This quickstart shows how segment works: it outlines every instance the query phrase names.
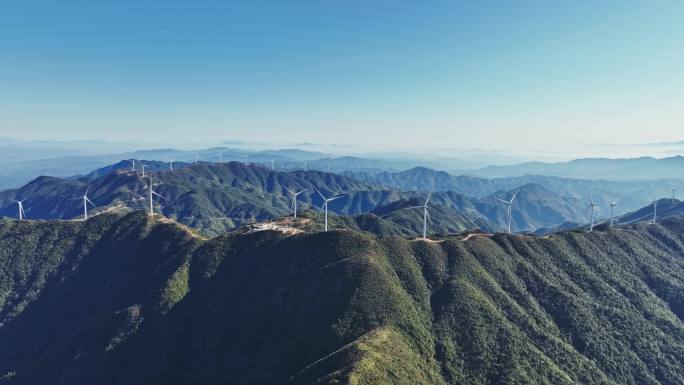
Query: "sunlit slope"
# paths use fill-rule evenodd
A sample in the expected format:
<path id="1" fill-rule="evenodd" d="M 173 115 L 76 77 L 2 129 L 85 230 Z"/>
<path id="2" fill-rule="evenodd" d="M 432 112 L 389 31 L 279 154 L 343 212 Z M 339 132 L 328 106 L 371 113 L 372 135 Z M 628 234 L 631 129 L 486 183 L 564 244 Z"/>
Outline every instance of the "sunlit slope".
<path id="1" fill-rule="evenodd" d="M 412 241 L 397 237 L 378 238 L 347 230 L 287 237 L 275 232 L 223 236 L 205 241 L 179 225 L 135 213 L 122 218 L 106 215 L 85 222 L 63 223 L 6 222 L 0 225 L 0 254 L 3 325 L 0 329 L 0 372 L 7 383 L 28 384 L 130 383 L 259 384 L 684 384 L 684 219 L 674 218 L 654 226 L 643 225 L 607 232 L 555 234 L 548 238 L 499 235 L 431 242 Z"/>

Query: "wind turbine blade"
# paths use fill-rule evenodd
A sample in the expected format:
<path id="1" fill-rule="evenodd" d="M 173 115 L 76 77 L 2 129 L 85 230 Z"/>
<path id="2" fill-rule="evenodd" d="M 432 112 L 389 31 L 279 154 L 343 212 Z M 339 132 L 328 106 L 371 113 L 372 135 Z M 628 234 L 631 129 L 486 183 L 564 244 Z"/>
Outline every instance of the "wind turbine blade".
<path id="1" fill-rule="evenodd" d="M 432 191 L 430 191 L 428 196 L 425 202 L 425 206 L 427 206 L 430 200 L 432 195 Z"/>
<path id="2" fill-rule="evenodd" d="M 324 201 L 327 199 L 316 187 L 314 184 L 313 187 L 317 193 L 321 196 Z"/>
<path id="3" fill-rule="evenodd" d="M 157 196 L 162 199 L 166 200 L 167 199 L 163 196 L 159 194 L 154 191 L 152 191 L 152 194 Z"/>
<path id="4" fill-rule="evenodd" d="M 299 195 L 305 192 L 307 190 L 302 190 L 298 192 L 294 195 Z"/>
<path id="5" fill-rule="evenodd" d="M 86 199 L 85 197 L 86 201 L 95 207 L 97 207 L 90 199 L 86 197 Z"/>
<path id="6" fill-rule="evenodd" d="M 508 204 L 509 204 L 509 202 L 500 198 L 495 197 L 495 199 L 503 203 Z"/>
<path id="7" fill-rule="evenodd" d="M 346 197 L 345 195 L 341 195 L 339 196 L 327 199 L 328 203 L 329 202 L 342 198 Z"/>
<path id="8" fill-rule="evenodd" d="M 317 223 L 319 221 L 322 214 L 324 210 L 325 206 L 322 206 L 317 217 L 317 221 L 316 219 Z"/>
<path id="9" fill-rule="evenodd" d="M 424 208 L 424 206 L 414 206 L 410 207 L 406 207 L 398 209 L 399 210 L 404 210 L 413 209 Z"/>
<path id="10" fill-rule="evenodd" d="M 286 190 L 291 194 L 294 195 L 296 194 L 291 190 L 288 188 L 284 186 L 281 186 Z"/>
<path id="11" fill-rule="evenodd" d="M 515 192 L 513 196 L 510 200 L 509 203 L 512 203 L 514 199 L 515 199 L 519 192 L 519 190 Z"/>
<path id="12" fill-rule="evenodd" d="M 428 215 L 426 215 L 431 225 L 435 225 L 434 224 L 432 220 L 428 210 L 426 210 L 426 214 Z"/>

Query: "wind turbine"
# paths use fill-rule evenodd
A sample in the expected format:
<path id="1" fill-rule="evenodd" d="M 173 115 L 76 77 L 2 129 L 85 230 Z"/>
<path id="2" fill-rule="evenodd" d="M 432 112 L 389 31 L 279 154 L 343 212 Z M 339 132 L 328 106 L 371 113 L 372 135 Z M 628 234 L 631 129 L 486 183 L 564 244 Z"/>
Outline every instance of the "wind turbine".
<path id="1" fill-rule="evenodd" d="M 142 176 L 144 179 L 145 175 L 145 166 L 141 161 Z"/>
<path id="2" fill-rule="evenodd" d="M 519 191 L 516 191 L 510 200 L 508 201 L 498 198 L 494 198 L 496 199 L 503 203 L 507 206 L 507 228 L 508 234 L 511 234 L 512 211 L 512 204 L 517 195 Z"/>
<path id="3" fill-rule="evenodd" d="M 590 230 L 588 231 L 592 232 L 593 231 L 594 223 L 594 214 L 595 208 L 599 207 L 594 203 L 593 198 L 593 190 L 591 190 L 590 195 L 590 204 L 589 206 L 591 211 L 590 216 Z"/>
<path id="4" fill-rule="evenodd" d="M 152 175 L 153 174 L 149 174 L 149 186 L 148 190 L 149 208 L 149 215 L 152 216 L 154 215 L 153 206 L 153 196 L 157 196 L 162 199 L 166 200 L 167 199 L 153 190 Z"/>
<path id="5" fill-rule="evenodd" d="M 194 163 L 197 164 L 198 164 L 198 155 L 196 152 L 194 155 Z"/>
<path id="6" fill-rule="evenodd" d="M 319 195 L 321 196 L 324 201 L 323 207 L 321 208 L 321 212 L 325 211 L 325 218 L 324 231 L 328 232 L 328 203 L 337 199 L 343 198 L 345 196 L 343 195 L 342 195 L 330 198 L 326 198 L 314 185 L 314 188 Z M 320 218 L 320 214 L 319 212 L 319 216 Z"/>
<path id="7" fill-rule="evenodd" d="M 89 202 L 93 207 L 98 207 L 88 198 L 87 194 L 89 190 L 89 186 L 84 193 L 84 195 L 80 197 L 74 198 L 77 199 L 81 199 L 83 200 L 84 220 L 88 220 L 88 211 L 87 206 Z"/>
<path id="8" fill-rule="evenodd" d="M 25 198 L 21 200 L 15 200 L 18 206 L 18 214 L 19 220 L 23 220 L 25 217 L 25 212 L 23 206 L 23 202 L 28 198 Z"/>
<path id="9" fill-rule="evenodd" d="M 273 158 L 271 161 L 271 170 L 274 171 L 275 169 L 275 161 Z"/>
<path id="10" fill-rule="evenodd" d="M 219 154 L 219 163 L 222 163 L 223 162 L 222 157 L 222 152 L 224 151 L 220 151 Z"/>
<path id="11" fill-rule="evenodd" d="M 654 199 L 653 206 L 653 213 L 652 224 L 656 224 L 657 220 L 657 206 L 658 200 L 656 199 Z"/>
<path id="12" fill-rule="evenodd" d="M 292 200 L 291 207 L 293 210 L 293 218 L 297 218 L 297 196 L 304 192 L 306 190 L 302 190 L 300 191 L 295 193 L 295 192 L 283 186 L 292 196 Z"/>
<path id="13" fill-rule="evenodd" d="M 172 159 L 169 164 L 170 164 L 170 171 L 173 171 L 173 165 L 174 161 Z"/>
<path id="14" fill-rule="evenodd" d="M 611 229 L 613 227 L 614 217 L 614 209 L 619 199 L 612 202 L 610 202 L 610 207 L 611 211 L 610 216 L 610 225 Z"/>
<path id="15" fill-rule="evenodd" d="M 674 186 L 672 189 L 672 201 L 673 205 L 675 201 L 675 195 L 676 189 Z"/>
<path id="16" fill-rule="evenodd" d="M 131 171 L 134 172 L 135 172 L 135 160 L 133 159 L 131 159 L 132 167 Z"/>
<path id="17" fill-rule="evenodd" d="M 245 154 L 243 157 L 244 162 L 243 162 L 246 166 L 248 163 L 248 158 L 249 154 Z"/>
<path id="18" fill-rule="evenodd" d="M 428 195 L 428 196 L 424 204 L 420 206 L 416 206 L 403 208 L 404 209 L 411 209 L 422 208 L 423 210 L 423 226 L 422 237 L 424 240 L 427 239 L 427 222 L 428 218 L 432 223 L 432 221 L 429 215 L 428 209 L 428 205 L 430 198 L 431 200 L 432 190 Z"/>

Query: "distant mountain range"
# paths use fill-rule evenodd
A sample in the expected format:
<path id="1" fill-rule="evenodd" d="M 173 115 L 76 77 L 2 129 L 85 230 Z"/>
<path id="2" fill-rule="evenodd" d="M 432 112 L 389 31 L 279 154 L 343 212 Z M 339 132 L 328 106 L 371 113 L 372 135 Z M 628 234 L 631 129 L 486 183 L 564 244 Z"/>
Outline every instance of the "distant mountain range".
<path id="1" fill-rule="evenodd" d="M 315 170 L 338 173 L 351 172 L 357 174 L 357 179 L 377 178 L 383 183 L 397 187 L 401 184 L 413 184 L 414 188 L 400 187 L 406 190 L 427 188 L 428 184 L 451 186 L 439 189 L 462 192 L 468 195 L 481 196 L 498 190 L 510 188 L 497 182 L 487 183 L 481 178 L 511 178 L 511 184 L 542 183 L 529 175 L 589 180 L 624 181 L 653 181 L 663 179 L 684 179 L 681 169 L 684 162 L 684 157 L 676 156 L 660 159 L 647 157 L 618 159 L 596 158 L 579 159 L 562 163 L 531 162 L 506 165 L 490 159 L 489 155 L 479 159 L 476 151 L 467 153 L 465 158 L 435 154 L 388 153 L 357 155 L 335 155 L 317 151 L 308 151 L 296 148 L 256 150 L 227 147 L 216 147 L 194 150 L 156 149 L 115 152 L 119 148 L 137 148 L 132 143 L 122 147 L 109 144 L 112 153 L 104 153 L 108 148 L 106 142 L 75 142 L 79 150 L 68 151 L 68 142 L 61 143 L 41 142 L 29 143 L 0 139 L 0 189 L 16 188 L 39 176 L 68 177 L 74 175 L 84 175 L 94 170 L 114 163 L 121 159 L 145 159 L 158 162 L 177 162 L 190 163 L 196 160 L 208 162 L 237 161 L 253 163 L 283 171 L 300 170 Z M 448 174 L 439 176 L 434 180 L 402 179 L 401 172 L 417 167 L 445 170 Z M 523 183 L 514 179 L 519 177 L 528 178 Z M 456 180 L 449 178 L 449 174 L 461 178 Z M 511 157 L 508 162 L 518 161 Z"/>
<path id="2" fill-rule="evenodd" d="M 122 159 L 146 159 L 152 162 L 174 162 L 191 163 L 197 160 L 206 162 L 235 161 L 259 164 L 267 168 L 272 168 L 283 171 L 300 170 L 317 170 L 330 172 L 355 171 L 378 172 L 386 170 L 399 171 L 420 165 L 437 168 L 442 168 L 446 164 L 459 164 L 465 167 L 471 164 L 452 158 L 440 158 L 436 163 L 420 159 L 392 158 L 370 158 L 347 156 L 335 156 L 319 152 L 294 149 L 265 150 L 255 151 L 223 147 L 215 147 L 193 151 L 184 151 L 172 149 L 139 150 L 131 152 L 94 155 L 90 154 L 50 156 L 52 152 L 46 152 L 44 157 L 23 160 L 10 157 L 0 160 L 0 189 L 15 188 L 22 185 L 39 176 L 67 177 L 86 174 L 95 169 L 105 167 Z"/>
<path id="3" fill-rule="evenodd" d="M 684 384 L 684 219 L 674 217 L 654 226 L 639 224 L 610 231 L 564 232 L 545 237 L 495 234 L 417 241 L 396 237 L 377 237 L 349 230 L 288 236 L 274 231 L 225 235 L 206 240 L 172 220 L 139 212 L 123 216 L 105 214 L 81 222 L 0 221 L 0 383 L 12 385 L 111 384 L 162 384 L 315 385 L 352 384 L 450 385 L 454 384 L 679 385 Z M 194 174 L 208 171 L 201 167 L 187 171 Z"/>
<path id="4" fill-rule="evenodd" d="M 416 167 L 405 171 L 372 173 L 358 172 L 347 172 L 342 174 L 370 183 L 381 184 L 403 190 L 430 191 L 452 191 L 475 197 L 483 197 L 504 190 L 511 190 L 526 184 L 538 184 L 562 197 L 585 202 L 585 206 L 589 205 L 590 196 L 593 192 L 594 201 L 605 208 L 609 203 L 619 199 L 620 203 L 616 208 L 616 214 L 623 214 L 640 208 L 653 201 L 654 196 L 661 197 L 671 197 L 673 187 L 684 194 L 684 179 L 665 179 L 649 181 L 620 181 L 575 179 L 536 175 L 488 179 L 466 175 L 457 176 L 441 171 L 420 167 Z"/>
<path id="5" fill-rule="evenodd" d="M 644 181 L 662 179 L 679 179 L 684 178 L 684 155 L 658 159 L 649 157 L 615 159 L 603 158 L 594 158 L 578 159 L 561 163 L 553 163 L 531 162 L 507 166 L 490 166 L 470 172 L 474 175 L 489 178 L 510 177 L 528 175 L 538 175 L 582 179 L 597 179 L 617 181 Z"/>
<path id="6" fill-rule="evenodd" d="M 655 210 L 656 215 L 656 220 L 661 220 L 669 218 L 683 216 L 684 214 L 684 202 L 676 199 L 659 199 L 654 211 L 654 202 L 642 208 L 619 217 L 615 219 L 616 223 L 625 224 L 629 224 L 639 222 L 648 222 L 653 220 Z"/>
<path id="7" fill-rule="evenodd" d="M 412 201 L 408 206 L 419 203 L 428 194 L 418 191 L 403 191 L 337 174 L 318 171 L 274 171 L 258 165 L 236 162 L 218 163 L 180 164 L 172 173 L 165 162 L 143 161 L 147 166 L 147 175 L 152 175 L 155 191 L 163 196 L 165 200 L 154 198 L 154 206 L 167 216 L 187 225 L 214 234 L 241 226 L 249 222 L 269 220 L 289 213 L 291 200 L 286 189 L 306 192 L 298 198 L 300 209 L 319 209 L 323 201 L 314 188 L 329 196 L 344 194 L 344 198 L 330 203 L 330 212 L 340 215 L 354 215 L 373 212 L 383 206 L 401 208 L 401 201 Z M 132 172 L 131 160 L 124 160 L 80 177 L 67 178 L 40 177 L 19 189 L 0 192 L 0 216 L 16 216 L 17 206 L 13 200 L 23 200 L 27 217 L 35 219 L 76 218 L 83 214 L 82 202 L 77 198 L 87 191 L 91 200 L 99 207 L 93 213 L 114 209 L 145 209 L 148 205 L 146 190 L 150 179 L 142 177 L 141 172 Z M 495 192 L 480 199 L 451 191 L 439 191 L 433 194 L 430 210 L 435 214 L 431 227 L 437 232 L 452 232 L 475 228 L 487 231 L 506 228 L 506 209 L 495 197 L 505 198 L 519 192 L 514 205 L 512 228 L 516 231 L 532 231 L 540 227 L 557 225 L 566 221 L 586 221 L 588 213 L 581 201 L 557 195 L 538 184 L 527 184 L 512 190 Z M 422 225 L 422 219 L 415 215 L 403 213 L 392 216 L 401 227 L 415 230 Z"/>

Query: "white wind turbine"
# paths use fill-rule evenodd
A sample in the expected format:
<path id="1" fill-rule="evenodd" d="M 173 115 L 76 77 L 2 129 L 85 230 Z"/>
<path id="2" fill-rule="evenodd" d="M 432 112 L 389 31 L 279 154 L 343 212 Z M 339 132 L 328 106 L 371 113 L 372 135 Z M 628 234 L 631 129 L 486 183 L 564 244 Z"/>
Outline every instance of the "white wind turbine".
<path id="1" fill-rule="evenodd" d="M 420 206 L 415 206 L 403 208 L 402 210 L 415 209 L 419 208 L 423 209 L 423 222 L 422 239 L 426 240 L 427 238 L 427 224 L 428 218 L 432 223 L 432 221 L 429 215 L 428 209 L 428 205 L 430 198 L 431 200 L 432 190 L 428 195 L 428 196 L 424 204 Z"/>
<path id="2" fill-rule="evenodd" d="M 297 218 L 297 196 L 303 193 L 306 190 L 302 190 L 296 193 L 292 190 L 288 189 L 288 188 L 283 186 L 292 196 L 292 200 L 291 207 L 293 210 L 293 218 Z"/>
<path id="3" fill-rule="evenodd" d="M 593 198 L 593 190 L 591 190 L 590 195 L 590 206 L 589 204 L 590 210 L 590 227 L 589 231 L 591 232 L 593 231 L 594 223 L 594 215 L 595 209 L 599 206 L 594 203 Z"/>
<path id="4" fill-rule="evenodd" d="M 512 211 L 512 204 L 517 195 L 519 191 L 516 191 L 510 200 L 508 201 L 498 198 L 494 198 L 496 199 L 503 203 L 507 206 L 507 230 L 508 234 L 511 234 Z"/>
<path id="5" fill-rule="evenodd" d="M 275 160 L 271 160 L 271 170 L 274 171 L 275 169 Z"/>
<path id="6" fill-rule="evenodd" d="M 174 161 L 172 159 L 169 164 L 170 164 L 170 171 L 173 171 L 173 165 Z"/>
<path id="7" fill-rule="evenodd" d="M 657 206 L 658 202 L 657 198 L 654 198 L 653 207 L 653 213 L 652 224 L 656 224 L 657 220 Z"/>
<path id="8" fill-rule="evenodd" d="M 142 176 L 144 179 L 145 175 L 145 166 L 141 161 L 141 166 Z"/>
<path id="9" fill-rule="evenodd" d="M 194 163 L 197 164 L 198 164 L 198 155 L 196 152 L 194 155 Z"/>
<path id="10" fill-rule="evenodd" d="M 614 219 L 614 209 L 616 206 L 619 199 L 612 202 L 610 202 L 610 207 L 611 211 L 610 216 L 610 225 L 611 229 L 613 227 Z"/>
<path id="11" fill-rule="evenodd" d="M 134 172 L 135 172 L 135 160 L 133 159 L 131 159 L 132 167 L 131 171 Z"/>
<path id="12" fill-rule="evenodd" d="M 322 197 L 323 201 L 324 201 L 323 206 L 321 209 L 321 212 L 325 211 L 325 214 L 324 231 L 328 232 L 328 203 L 330 202 L 344 197 L 344 195 L 342 195 L 330 198 L 326 198 L 314 185 L 314 188 L 318 194 Z M 319 212 L 319 216 L 320 218 L 320 214 Z"/>
<path id="13" fill-rule="evenodd" d="M 675 199 L 676 188 L 674 186 L 672 189 L 672 202 L 674 205 Z"/>
<path id="14" fill-rule="evenodd" d="M 149 183 L 148 188 L 149 210 L 149 215 L 152 216 L 154 215 L 153 198 L 153 196 L 156 196 L 162 199 L 166 200 L 167 199 L 153 190 L 153 186 L 156 185 L 152 183 L 152 174 L 149 174 Z"/>
<path id="15" fill-rule="evenodd" d="M 15 200 L 18 206 L 18 216 L 19 220 L 21 220 L 25 219 L 25 213 L 23 205 L 23 202 L 28 198 L 25 198 L 21 200 Z"/>
<path id="16" fill-rule="evenodd" d="M 219 151 L 219 163 L 222 163 L 223 162 L 222 158 L 222 155 L 223 151 Z"/>
<path id="17" fill-rule="evenodd" d="M 86 191 L 85 191 L 83 196 L 78 197 L 73 199 L 82 199 L 83 203 L 84 217 L 83 215 L 84 220 L 88 220 L 88 203 L 90 203 L 93 207 L 97 207 L 88 197 L 87 195 L 89 190 L 89 187 L 87 187 Z"/>

